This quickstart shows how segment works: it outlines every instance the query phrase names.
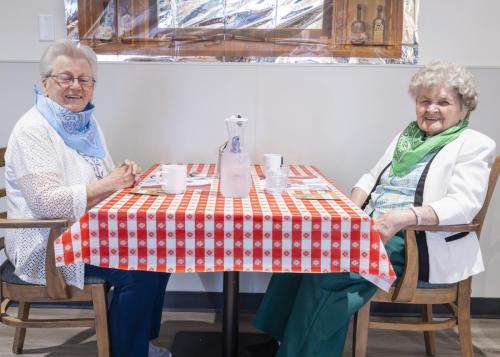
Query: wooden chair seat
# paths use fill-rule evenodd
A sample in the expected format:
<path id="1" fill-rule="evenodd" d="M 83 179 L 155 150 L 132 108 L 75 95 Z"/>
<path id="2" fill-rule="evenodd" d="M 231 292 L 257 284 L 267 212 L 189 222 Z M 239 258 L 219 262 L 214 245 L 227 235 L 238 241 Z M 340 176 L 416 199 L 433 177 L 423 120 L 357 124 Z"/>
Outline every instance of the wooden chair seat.
<path id="1" fill-rule="evenodd" d="M 14 272 L 15 268 L 9 260 L 6 260 L 0 267 L 1 281 L 9 284 L 20 285 L 34 285 L 20 279 Z M 85 276 L 85 285 L 92 284 L 104 284 L 107 282 L 101 278 L 90 276 Z"/>
<path id="2" fill-rule="evenodd" d="M 415 235 L 415 231 L 475 232 L 479 238 L 484 220 L 500 171 L 500 156 L 497 156 L 491 170 L 486 198 L 483 206 L 471 224 L 448 226 L 422 226 L 408 227 L 405 231 L 405 265 L 403 274 L 397 285 L 386 292 L 379 289 L 372 299 L 355 314 L 354 318 L 353 341 L 353 357 L 364 357 L 367 350 L 368 328 L 404 331 L 424 331 L 425 348 L 428 355 L 435 355 L 435 342 L 434 331 L 452 328 L 458 326 L 461 353 L 463 357 L 470 357 L 474 355 L 472 345 L 470 319 L 471 278 L 452 284 L 432 284 L 418 280 L 418 252 Z M 383 318 L 376 321 L 370 321 L 370 302 L 409 304 L 417 304 L 422 306 L 422 318 L 418 321 L 414 321 L 387 319 Z M 441 304 L 448 306 L 450 311 L 450 317 L 443 319 L 433 320 L 433 306 Z M 404 354 L 403 350 L 397 353 Z"/>

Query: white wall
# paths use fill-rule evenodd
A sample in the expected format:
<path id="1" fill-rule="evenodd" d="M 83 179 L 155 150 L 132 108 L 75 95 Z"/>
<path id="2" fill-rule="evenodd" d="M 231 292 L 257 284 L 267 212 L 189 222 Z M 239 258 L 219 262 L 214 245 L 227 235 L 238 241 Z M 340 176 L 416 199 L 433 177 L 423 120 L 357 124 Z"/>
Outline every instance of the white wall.
<path id="1" fill-rule="evenodd" d="M 223 119 L 231 114 L 240 113 L 251 119 L 245 140 L 255 161 L 259 162 L 264 152 L 283 152 L 288 163 L 310 163 L 316 165 L 337 182 L 340 188 L 347 192 L 354 181 L 373 164 L 395 133 L 414 118 L 413 105 L 406 93 L 407 82 L 415 70 L 414 66 L 387 66 L 224 64 L 108 63 L 101 63 L 96 93 L 96 113 L 116 161 L 132 157 L 145 167 L 159 161 L 215 162 L 216 148 L 226 137 Z M 500 83 L 500 46 L 497 35 L 495 14 L 500 13 L 500 2 L 493 0 L 470 1 L 460 0 L 422 1 L 420 16 L 420 64 L 438 58 L 467 64 L 477 77 L 481 89 L 480 104 L 472 118 L 472 127 L 488 134 L 500 144 L 500 129 L 497 106 Z M 46 44 L 38 41 L 37 14 L 54 14 L 57 22 L 56 35 L 64 37 L 63 0 L 38 1 L 27 0 L 22 2 L 2 2 L 3 10 L 0 16 L 0 65 L 2 122 L 0 134 L 0 143 L 6 143 L 10 131 L 15 122 L 33 103 L 32 85 L 37 81 L 37 60 Z M 500 266 L 500 241 L 493 228 L 493 219 L 500 217 L 500 188 L 494 198 L 482 236 L 482 243 L 488 271 L 474 279 L 474 296 L 500 297 L 500 288 L 496 282 Z M 218 274 L 178 274 L 170 281 L 169 290 L 221 290 L 221 280 Z M 242 291 L 263 291 L 267 282 L 265 274 L 242 274 Z"/>

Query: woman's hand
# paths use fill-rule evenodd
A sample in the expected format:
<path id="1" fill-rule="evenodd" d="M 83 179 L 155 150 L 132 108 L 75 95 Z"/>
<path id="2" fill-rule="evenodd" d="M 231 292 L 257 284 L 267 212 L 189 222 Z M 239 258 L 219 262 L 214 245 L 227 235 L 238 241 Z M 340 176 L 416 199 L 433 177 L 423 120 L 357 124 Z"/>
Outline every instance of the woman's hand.
<path id="1" fill-rule="evenodd" d="M 141 175 L 143 171 L 134 161 L 130 160 L 123 160 L 125 161 L 121 164 L 124 165 L 126 165 L 131 167 L 132 171 L 132 173 L 134 176 L 134 185 L 138 183 L 140 176 Z"/>
<path id="2" fill-rule="evenodd" d="M 383 214 L 378 218 L 374 220 L 374 228 L 378 230 L 381 238 L 384 244 L 399 231 L 409 226 L 416 225 L 417 223 L 417 219 L 415 213 L 410 209 L 403 209 L 388 212 Z M 421 225 L 434 225 L 439 224 L 439 220 L 435 212 L 431 206 L 425 205 L 420 207 L 415 207 L 422 219 Z"/>
<path id="3" fill-rule="evenodd" d="M 132 187 L 135 183 L 142 171 L 135 162 L 127 160 L 112 171 L 109 175 L 98 181 L 87 185 L 87 209 L 92 207 L 116 191 L 125 188 Z"/>
<path id="4" fill-rule="evenodd" d="M 113 170 L 109 175 L 105 177 L 99 181 L 106 184 L 111 192 L 117 191 L 117 190 L 133 186 L 135 182 L 134 166 L 130 165 L 124 163 Z"/>
<path id="5" fill-rule="evenodd" d="M 388 212 L 381 215 L 381 216 L 374 220 L 374 228 L 379 231 L 380 237 L 384 244 L 398 232 L 402 229 L 408 226 L 416 224 L 416 217 L 414 213 L 409 209 L 404 209 L 402 210 L 397 210 Z"/>

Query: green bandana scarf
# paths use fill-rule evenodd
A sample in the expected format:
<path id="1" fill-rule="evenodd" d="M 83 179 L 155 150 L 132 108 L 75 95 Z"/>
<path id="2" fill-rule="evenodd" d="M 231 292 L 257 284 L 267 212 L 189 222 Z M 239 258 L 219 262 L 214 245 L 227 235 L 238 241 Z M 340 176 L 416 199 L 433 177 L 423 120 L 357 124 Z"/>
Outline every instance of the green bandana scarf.
<path id="1" fill-rule="evenodd" d="M 421 159 L 431 152 L 440 148 L 454 140 L 460 135 L 462 131 L 466 129 L 469 123 L 467 117 L 461 120 L 455 125 L 432 137 L 426 137 L 426 134 L 418 126 L 416 121 L 410 123 L 402 133 L 399 138 L 394 153 L 389 176 L 395 175 L 401 177 L 409 173 Z"/>

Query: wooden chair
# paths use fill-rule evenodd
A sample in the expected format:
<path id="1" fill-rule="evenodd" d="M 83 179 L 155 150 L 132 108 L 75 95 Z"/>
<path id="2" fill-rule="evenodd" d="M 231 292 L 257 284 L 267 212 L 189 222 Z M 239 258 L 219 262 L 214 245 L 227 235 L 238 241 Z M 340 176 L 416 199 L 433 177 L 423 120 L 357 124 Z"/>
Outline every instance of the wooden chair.
<path id="1" fill-rule="evenodd" d="M 93 327 L 96 331 L 98 356 L 103 357 L 109 357 L 109 347 L 106 294 L 108 289 L 104 281 L 97 279 L 86 279 L 85 286 L 83 290 L 65 284 L 62 273 L 55 265 L 55 261 L 53 245 L 54 241 L 67 226 L 68 222 L 64 219 L 32 220 L 7 219 L 7 212 L 0 212 L 0 229 L 30 228 L 50 228 L 50 235 L 47 243 L 46 272 L 47 286 L 30 284 L 19 279 L 14 273 L 14 267 L 8 259 L 0 266 L 1 278 L 1 293 L 0 320 L 3 324 L 15 327 L 15 334 L 13 344 L 13 353 L 17 354 L 22 353 L 25 336 L 27 328 L 42 328 Z M 64 319 L 29 319 L 30 303 L 45 303 L 56 304 L 69 302 L 92 302 L 94 311 L 94 318 Z M 18 302 L 18 312 L 17 317 L 9 315 L 7 311 L 12 302 Z M 6 148 L 0 148 L 0 167 L 6 166 L 4 157 Z M 5 188 L 0 188 L 0 198 L 4 198 L 6 194 Z M 0 249 L 4 250 L 4 239 L 3 236 L 0 240 Z"/>
<path id="2" fill-rule="evenodd" d="M 415 304 L 419 304 L 423 306 L 422 321 L 396 321 L 388 319 L 370 321 L 370 302 L 364 305 L 354 316 L 353 337 L 353 357 L 364 357 L 367 349 L 368 328 L 407 331 L 423 331 L 427 355 L 435 355 L 435 340 L 434 331 L 446 329 L 458 326 L 461 353 L 463 357 L 473 356 L 473 352 L 471 336 L 470 313 L 471 277 L 454 284 L 430 284 L 418 280 L 418 253 L 415 235 L 415 231 L 422 230 L 428 231 L 463 232 L 475 231 L 479 238 L 486 213 L 500 172 L 500 156 L 497 156 L 492 168 L 489 180 L 487 195 L 483 206 L 471 224 L 462 225 L 409 227 L 405 230 L 406 250 L 405 270 L 397 286 L 391 288 L 388 294 L 380 289 L 371 300 L 371 302 Z M 433 320 L 432 306 L 442 304 L 450 306 L 451 317 L 444 320 Z"/>

